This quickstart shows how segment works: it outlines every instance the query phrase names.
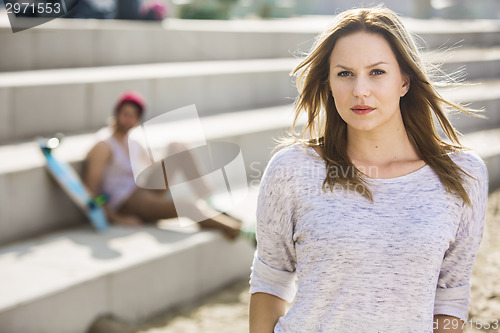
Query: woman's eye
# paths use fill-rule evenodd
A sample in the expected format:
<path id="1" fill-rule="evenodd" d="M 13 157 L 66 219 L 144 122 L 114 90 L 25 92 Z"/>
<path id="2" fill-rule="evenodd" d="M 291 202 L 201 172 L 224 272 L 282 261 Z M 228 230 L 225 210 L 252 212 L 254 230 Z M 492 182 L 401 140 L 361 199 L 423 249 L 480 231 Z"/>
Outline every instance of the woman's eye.
<path id="1" fill-rule="evenodd" d="M 352 73 L 348 71 L 341 71 L 343 72 L 339 72 L 338 75 L 340 77 L 347 77 L 352 75 Z"/>
<path id="2" fill-rule="evenodd" d="M 377 69 L 373 69 L 375 70 L 372 70 L 371 74 L 376 75 L 380 75 L 385 73 L 385 71 Z"/>

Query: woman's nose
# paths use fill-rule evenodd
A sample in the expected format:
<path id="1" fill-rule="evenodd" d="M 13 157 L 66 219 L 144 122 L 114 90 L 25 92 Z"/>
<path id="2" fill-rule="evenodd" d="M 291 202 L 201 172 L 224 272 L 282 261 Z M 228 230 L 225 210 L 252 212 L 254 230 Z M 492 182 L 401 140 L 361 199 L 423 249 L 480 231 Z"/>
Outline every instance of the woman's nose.
<path id="1" fill-rule="evenodd" d="M 367 80 L 363 78 L 357 78 L 355 82 L 354 88 L 353 91 L 353 95 L 357 97 L 365 96 L 369 96 L 370 95 L 370 91 L 369 82 L 367 82 Z"/>

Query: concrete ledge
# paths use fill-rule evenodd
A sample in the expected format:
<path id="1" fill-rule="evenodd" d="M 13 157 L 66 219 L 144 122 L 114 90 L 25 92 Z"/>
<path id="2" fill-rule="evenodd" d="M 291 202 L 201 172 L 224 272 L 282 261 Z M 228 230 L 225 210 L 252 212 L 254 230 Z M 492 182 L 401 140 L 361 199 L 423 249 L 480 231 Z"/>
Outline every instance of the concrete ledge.
<path id="1" fill-rule="evenodd" d="M 0 38 L 2 42 L 0 71 L 14 71 L 59 68 L 104 66 L 172 62 L 269 58 L 288 57 L 299 48 L 304 49 L 309 48 L 316 33 L 309 29 L 293 28 L 293 22 L 239 21 L 188 20 L 166 19 L 163 23 L 138 21 L 58 19 L 37 27 L 13 35 L 6 19 L 0 28 Z"/>
<path id="2" fill-rule="evenodd" d="M 89 228 L 75 228 L 5 247 L 0 250 L 0 295 L 0 326 L 4 332 L 49 332 L 54 333 L 85 332 L 96 317 L 110 312 L 125 321 L 138 322 L 146 319 L 175 305 L 194 300 L 235 280 L 249 276 L 254 249 L 249 242 L 241 239 L 234 243 L 224 240 L 217 232 L 187 230 L 183 231 L 162 230 L 152 226 L 139 228 L 114 227 L 103 234 L 97 234 Z"/>
<path id="3" fill-rule="evenodd" d="M 488 130 L 471 133 L 464 135 L 461 141 L 463 145 L 472 149 L 478 153 L 482 157 L 486 164 L 489 172 L 489 191 L 491 192 L 499 188 L 500 188 L 500 128 Z"/>
<path id="4" fill-rule="evenodd" d="M 201 116 L 289 103 L 295 99 L 297 92 L 289 73 L 298 60 L 292 58 L 270 59 L 141 65 L 78 69 L 36 71 L 0 74 L 0 113 L 5 121 L 0 124 L 0 142 L 6 143 L 32 138 L 38 135 L 50 135 L 56 132 L 63 132 L 71 134 L 92 131 L 106 124 L 116 99 L 125 90 L 137 90 L 144 94 L 148 102 L 148 118 L 191 104 L 195 103 Z M 474 102 L 473 107 L 481 108 L 485 106 L 493 119 L 498 119 L 500 85 L 497 80 L 481 83 L 480 88 L 473 86 L 463 86 L 451 91 L 443 90 L 453 100 L 467 103 Z M 472 127 L 463 131 L 479 130 L 482 125 Z M 488 125 L 497 126 L 493 121 Z"/>
<path id="5" fill-rule="evenodd" d="M 500 48 L 495 47 L 486 49 L 482 48 L 472 48 L 466 49 L 458 47 L 444 52 L 434 51 L 422 54 L 424 59 L 433 60 L 438 63 L 442 63 L 441 69 L 446 73 L 451 74 L 458 71 L 463 77 L 465 79 L 469 81 L 480 80 L 497 80 L 500 76 Z"/>
<path id="6" fill-rule="evenodd" d="M 201 116 L 231 111 L 242 110 L 267 106 L 289 104 L 298 93 L 288 73 L 298 61 L 292 58 L 285 59 L 272 59 L 141 65 L 78 69 L 33 71 L 0 74 L 0 115 L 4 116 L 5 121 L 0 125 L 0 142 L 12 142 L 40 135 L 50 135 L 56 132 L 79 133 L 91 131 L 105 125 L 113 109 L 115 101 L 124 90 L 137 90 L 143 94 L 148 102 L 147 119 L 168 111 L 192 104 L 196 105 Z"/>
<path id="7" fill-rule="evenodd" d="M 293 104 L 227 113 L 203 117 L 199 119 L 207 141 L 227 140 L 241 136 L 289 127 L 293 120 Z M 0 146 L 0 174 L 19 172 L 45 167 L 45 161 L 36 142 L 22 142 L 13 144 Z M 74 135 L 65 137 L 60 146 L 52 152 L 58 159 L 76 165 L 84 159 L 88 151 L 100 137 L 94 133 Z M 162 149 L 168 141 L 176 139 L 182 142 L 189 143 L 198 137 L 186 134 L 186 129 L 190 124 L 189 120 L 178 120 L 162 125 L 161 137 L 152 137 L 150 142 L 154 148 Z"/>
<path id="8" fill-rule="evenodd" d="M 500 80 L 490 81 L 467 83 L 462 86 L 453 87 L 439 90 L 443 97 L 451 101 L 469 105 L 471 108 L 485 111 L 478 113 L 487 119 L 475 117 L 455 111 L 449 113 L 449 118 L 454 126 L 462 133 L 468 133 L 498 128 L 500 127 Z"/>
<path id="9" fill-rule="evenodd" d="M 304 51 L 309 49 L 316 35 L 330 25 L 334 16 L 315 16 L 269 20 L 233 20 L 227 21 L 166 19 L 162 23 L 149 22 L 102 20 L 80 20 L 58 19 L 32 29 L 13 34 L 10 29 L 5 13 L 0 18 L 0 40 L 2 40 L 0 71 L 11 71 L 59 68 L 103 66 L 181 61 L 224 60 L 287 57 L 299 50 Z M 430 49 L 458 44 L 468 47 L 492 47 L 500 45 L 499 24 L 493 20 L 457 21 L 404 19 L 410 31 L 420 36 Z"/>

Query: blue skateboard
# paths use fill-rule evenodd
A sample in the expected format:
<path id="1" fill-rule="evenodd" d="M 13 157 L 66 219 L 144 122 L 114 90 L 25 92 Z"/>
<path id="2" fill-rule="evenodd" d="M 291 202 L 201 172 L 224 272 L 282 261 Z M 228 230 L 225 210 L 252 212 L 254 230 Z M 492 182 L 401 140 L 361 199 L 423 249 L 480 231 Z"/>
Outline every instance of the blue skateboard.
<path id="1" fill-rule="evenodd" d="M 100 196 L 96 198 L 92 198 L 87 190 L 84 186 L 80 178 L 73 168 L 68 164 L 56 159 L 52 154 L 52 150 L 58 147 L 62 138 L 56 136 L 49 139 L 39 139 L 37 140 L 41 150 L 46 159 L 47 167 L 58 183 L 73 201 L 84 213 L 91 222 L 96 230 L 100 232 L 106 230 L 109 226 L 104 210 L 100 207 L 108 200 L 105 196 Z"/>

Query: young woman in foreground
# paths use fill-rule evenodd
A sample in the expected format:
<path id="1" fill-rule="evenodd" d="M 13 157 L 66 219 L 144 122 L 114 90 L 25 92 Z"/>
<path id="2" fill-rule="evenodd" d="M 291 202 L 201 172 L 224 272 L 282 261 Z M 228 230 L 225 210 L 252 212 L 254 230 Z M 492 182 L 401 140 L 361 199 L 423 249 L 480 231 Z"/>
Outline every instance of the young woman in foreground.
<path id="1" fill-rule="evenodd" d="M 281 150 L 272 157 L 262 178 L 257 209 L 257 248 L 251 274 L 250 329 L 251 333 L 288 332 L 405 332 L 462 332 L 463 321 L 467 321 L 471 271 L 483 231 L 488 182 L 485 164 L 479 157 L 461 146 L 456 133 L 444 113 L 447 106 L 467 113 L 463 108 L 441 98 L 429 80 L 412 39 L 395 13 L 385 8 L 353 9 L 338 16 L 336 24 L 321 36 L 310 54 L 292 73 L 298 75 L 299 96 L 296 105 L 296 120 L 301 112 L 307 112 L 308 120 L 302 135 L 317 139 L 301 139 Z M 433 124 L 433 112 L 451 143 L 447 143 L 440 139 Z M 291 308 L 286 312 L 287 302 L 293 302 Z"/>

